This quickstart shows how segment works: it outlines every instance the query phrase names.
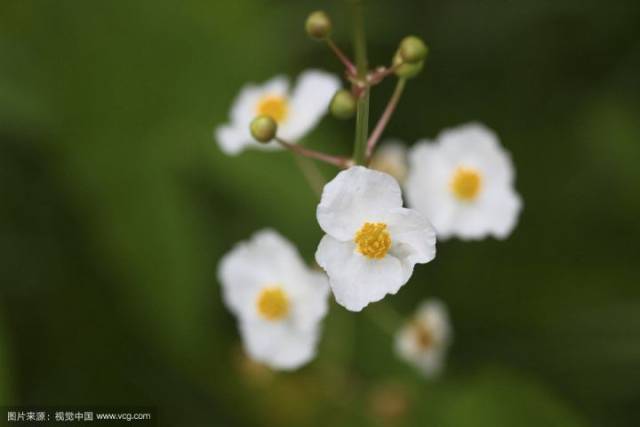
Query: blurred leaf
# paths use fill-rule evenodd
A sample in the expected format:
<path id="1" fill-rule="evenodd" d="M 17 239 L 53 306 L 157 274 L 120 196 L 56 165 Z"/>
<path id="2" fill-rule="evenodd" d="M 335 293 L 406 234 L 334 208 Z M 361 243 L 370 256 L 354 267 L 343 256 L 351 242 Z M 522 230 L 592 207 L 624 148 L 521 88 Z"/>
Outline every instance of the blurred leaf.
<path id="1" fill-rule="evenodd" d="M 604 97 L 600 98 L 589 104 L 579 122 L 577 132 L 581 140 L 585 141 L 588 150 L 591 173 L 596 172 L 605 180 L 608 191 L 612 191 L 627 204 L 637 210 L 640 205 L 640 201 L 637 196 L 640 191 L 640 169 L 637 162 L 640 157 L 640 123 L 638 119 L 639 111 L 621 102 L 615 98 Z"/>
<path id="2" fill-rule="evenodd" d="M 443 383 L 442 386 L 433 390 L 433 395 L 426 396 L 421 414 L 433 420 L 433 425 L 457 427 L 484 427 L 507 426 L 532 427 L 586 427 L 585 421 L 549 390 L 536 382 L 513 374 L 498 370 L 488 370 L 472 379 L 456 381 L 451 384 Z"/>

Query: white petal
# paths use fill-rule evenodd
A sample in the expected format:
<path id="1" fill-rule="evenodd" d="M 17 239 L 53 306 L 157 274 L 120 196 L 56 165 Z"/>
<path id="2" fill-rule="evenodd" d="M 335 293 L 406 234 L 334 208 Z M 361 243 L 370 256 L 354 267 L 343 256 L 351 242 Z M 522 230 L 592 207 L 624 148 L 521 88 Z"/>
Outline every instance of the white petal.
<path id="1" fill-rule="evenodd" d="M 272 142 L 268 144 L 264 144 L 256 142 L 251 135 L 249 130 L 249 126 L 222 125 L 215 129 L 214 137 L 223 152 L 228 155 L 233 156 L 237 155 L 245 149 L 250 148 L 266 151 L 275 151 L 283 149 L 279 144 Z"/>
<path id="2" fill-rule="evenodd" d="M 288 80 L 282 76 L 277 76 L 262 85 L 249 84 L 244 86 L 234 101 L 231 110 L 229 123 L 217 127 L 214 133 L 214 137 L 225 154 L 230 155 L 236 155 L 248 147 L 269 151 L 282 149 L 279 145 L 274 143 L 266 144 L 257 143 L 252 137 L 249 130 L 249 126 L 257 112 L 256 108 L 259 100 L 265 96 L 281 96 L 286 97 L 288 88 Z"/>
<path id="3" fill-rule="evenodd" d="M 398 356 L 419 369 L 425 377 L 432 377 L 440 373 L 444 365 L 447 348 L 451 339 L 451 332 L 446 307 L 438 300 L 432 299 L 423 302 L 418 309 L 414 320 L 405 324 L 395 333 L 395 351 Z M 419 322 L 423 328 L 427 329 L 433 337 L 433 341 L 430 347 L 426 349 L 419 346 L 418 331 L 415 322 Z"/>
<path id="4" fill-rule="evenodd" d="M 403 183 L 405 180 L 408 172 L 407 149 L 406 145 L 398 141 L 393 140 L 383 142 L 375 151 L 369 167 L 373 169 L 386 173 L 394 177 L 398 182 Z"/>
<path id="5" fill-rule="evenodd" d="M 463 165 L 480 169 L 483 174 L 483 181 L 491 181 L 502 182 L 510 184 L 513 180 L 513 167 L 508 153 L 500 146 L 498 138 L 494 132 L 480 123 L 471 123 L 444 130 L 437 136 L 444 156 L 454 165 Z"/>
<path id="6" fill-rule="evenodd" d="M 328 279 L 325 273 L 309 271 L 304 278 L 305 282 L 305 286 L 300 286 L 295 290 L 292 291 L 291 316 L 291 321 L 295 323 L 296 328 L 303 330 L 311 330 L 316 328 L 318 324 L 325 316 L 328 310 L 328 304 L 329 288 Z"/>
<path id="7" fill-rule="evenodd" d="M 520 197 L 511 188 L 493 189 L 493 191 L 474 204 L 467 206 L 459 206 L 456 212 L 452 217 L 452 233 L 464 240 L 476 240 L 485 238 L 490 235 L 500 239 L 506 238 L 515 227 L 522 204 Z"/>
<path id="8" fill-rule="evenodd" d="M 394 334 L 394 348 L 397 355 L 401 358 L 412 363 L 419 358 L 421 351 L 415 333 L 415 326 L 408 322 L 407 322 Z"/>
<path id="9" fill-rule="evenodd" d="M 445 357 L 445 353 L 439 349 L 435 348 L 431 350 L 423 353 L 420 358 L 416 361 L 416 365 L 425 377 L 436 377 L 442 371 L 444 367 Z"/>
<path id="10" fill-rule="evenodd" d="M 391 254 L 395 256 L 401 261 L 405 278 L 408 281 L 413 272 L 413 268 L 416 263 L 427 263 L 434 259 L 436 254 L 436 235 L 435 230 L 425 216 L 414 210 L 403 208 L 397 208 L 390 211 L 385 221 L 388 225 L 388 227 L 392 240 Z"/>
<path id="11" fill-rule="evenodd" d="M 409 152 L 409 173 L 405 185 L 407 200 L 408 205 L 425 215 L 437 230 L 438 238 L 446 237 L 456 205 L 450 194 L 449 185 L 453 168 L 443 156 L 440 148 L 437 144 L 419 140 Z"/>
<path id="12" fill-rule="evenodd" d="M 434 225 L 440 239 L 456 236 L 465 239 L 480 239 L 492 235 L 498 238 L 504 238 L 514 229 L 521 206 L 520 198 L 513 189 L 514 169 L 509 154 L 501 147 L 495 134 L 483 125 L 472 123 L 443 131 L 439 136 L 437 144 L 418 143 L 410 153 L 410 173 L 406 183 L 408 204 L 426 215 Z M 456 199 L 450 189 L 450 182 L 458 167 L 474 168 L 481 174 L 482 180 L 481 190 L 476 199 L 472 201 L 463 201 Z"/>
<path id="13" fill-rule="evenodd" d="M 380 221 L 388 210 L 402 206 L 401 190 L 396 180 L 389 175 L 359 166 L 355 166 L 341 172 L 330 182 L 324 188 L 320 203 L 317 209 L 317 219 L 322 229 L 328 234 L 341 241 L 352 240 L 356 232 L 366 221 L 373 222 Z"/>
<path id="14" fill-rule="evenodd" d="M 287 287 L 287 292 L 294 292 L 296 287 L 310 286 L 305 280 L 307 274 L 306 267 L 294 247 L 285 239 L 273 230 L 266 229 L 255 234 L 250 241 L 238 243 L 234 248 L 221 259 L 218 271 L 218 278 L 222 285 L 224 301 L 230 310 L 242 318 L 255 318 L 257 314 L 255 308 L 255 303 L 258 293 L 264 286 L 278 284 Z"/>
<path id="15" fill-rule="evenodd" d="M 214 135 L 214 137 L 223 152 L 228 155 L 237 155 L 248 145 L 252 143 L 248 128 L 245 130 L 228 125 L 223 125 L 216 128 Z"/>
<path id="16" fill-rule="evenodd" d="M 441 347 L 445 347 L 450 343 L 452 333 L 447 308 L 440 300 L 434 299 L 430 299 L 423 302 L 419 307 L 416 314 L 416 320 L 421 323 L 430 331 L 433 336 L 436 346 Z"/>
<path id="17" fill-rule="evenodd" d="M 508 237 L 516 226 L 520 212 L 521 212 L 523 203 L 521 197 L 512 189 L 508 189 L 502 196 L 500 200 L 496 200 L 492 213 L 490 224 L 490 231 L 493 236 L 499 239 L 504 239 Z"/>
<path id="18" fill-rule="evenodd" d="M 260 100 L 265 97 L 269 96 L 286 97 L 289 85 L 288 80 L 285 76 L 280 75 L 273 78 L 261 85 L 249 84 L 244 86 L 239 94 L 234 101 L 231 111 L 231 120 L 235 125 L 239 125 L 248 128 L 249 124 L 257 114 L 257 107 Z"/>
<path id="19" fill-rule="evenodd" d="M 295 369 L 309 362 L 315 355 L 320 330 L 318 328 L 311 330 L 299 330 L 287 323 L 270 323 L 257 321 L 259 322 L 240 322 L 240 329 L 245 349 L 250 357 L 275 369 L 284 370 L 290 370 Z"/>
<path id="20" fill-rule="evenodd" d="M 290 98 L 289 111 L 289 116 L 285 122 L 283 122 L 279 129 L 279 134 L 284 140 L 297 141 L 317 125 L 320 120 L 328 111 L 329 104 L 334 94 L 340 87 L 340 82 L 338 78 L 332 74 L 317 70 L 309 70 L 302 73 L 298 79 L 294 90 Z"/>
<path id="21" fill-rule="evenodd" d="M 218 271 L 218 280 L 222 285 L 223 299 L 228 308 L 237 316 L 245 316 L 254 304 L 250 301 L 255 301 L 256 295 L 260 288 L 271 279 L 268 266 L 264 264 L 263 258 L 257 254 L 245 243 L 240 243 L 235 246 L 233 250 L 225 255 L 220 261 Z M 247 268 L 248 265 L 252 265 L 252 268 Z"/>
<path id="22" fill-rule="evenodd" d="M 445 352 L 443 348 L 435 346 L 427 350 L 420 348 L 416 335 L 415 327 L 411 323 L 407 323 L 395 334 L 394 341 L 394 349 L 397 356 L 417 368 L 426 377 L 434 377 L 442 370 L 444 363 Z"/>
<path id="23" fill-rule="evenodd" d="M 352 311 L 359 311 L 372 302 L 378 301 L 388 294 L 395 294 L 406 282 L 400 261 L 395 257 L 388 255 L 382 259 L 370 259 L 356 252 L 354 242 L 341 242 L 326 234 L 319 244 L 316 254 L 316 261 L 328 274 L 331 288 L 338 303 Z"/>

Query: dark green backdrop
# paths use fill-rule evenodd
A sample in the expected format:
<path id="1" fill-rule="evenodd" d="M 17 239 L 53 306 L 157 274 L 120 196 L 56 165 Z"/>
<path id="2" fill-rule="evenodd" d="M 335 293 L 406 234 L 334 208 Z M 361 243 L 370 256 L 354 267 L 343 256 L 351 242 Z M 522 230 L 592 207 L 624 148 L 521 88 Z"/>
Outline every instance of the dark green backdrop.
<path id="1" fill-rule="evenodd" d="M 351 314 L 333 304 L 316 361 L 295 374 L 273 376 L 243 361 L 233 317 L 224 309 L 215 277 L 217 259 L 235 242 L 266 226 L 273 226 L 296 243 L 310 262 L 321 232 L 314 219 L 315 197 L 306 187 L 288 153 L 267 154 L 248 152 L 236 158 L 224 157 L 210 137 L 214 126 L 226 120 L 231 101 L 245 81 L 263 81 L 280 72 L 293 76 L 309 66 L 341 72 L 337 62 L 325 48 L 303 36 L 303 20 L 309 11 L 325 7 L 334 17 L 337 41 L 349 50 L 349 11 L 341 1 L 1 0 L 0 9 L 0 403 L 48 405 L 118 404 L 158 406 L 161 425 L 202 426 L 577 426 L 635 426 L 640 418 L 640 16 L 638 0 L 488 0 L 368 1 L 366 8 L 371 63 L 386 63 L 403 35 L 421 34 L 432 48 L 425 72 L 410 85 L 386 134 L 409 142 L 436 135 L 441 128 L 479 119 L 496 130 L 514 158 L 525 207 L 515 234 L 506 241 L 440 243 L 436 262 L 419 268 L 411 283 L 387 302 L 408 315 L 422 297 L 437 296 L 448 302 L 456 332 L 447 373 L 437 382 L 425 382 L 392 355 L 390 338 L 365 315 Z M 327 120 L 305 140 L 312 147 L 340 154 L 350 151 L 354 124 Z M 378 116 L 393 85 L 387 82 L 372 94 L 372 115 Z"/>

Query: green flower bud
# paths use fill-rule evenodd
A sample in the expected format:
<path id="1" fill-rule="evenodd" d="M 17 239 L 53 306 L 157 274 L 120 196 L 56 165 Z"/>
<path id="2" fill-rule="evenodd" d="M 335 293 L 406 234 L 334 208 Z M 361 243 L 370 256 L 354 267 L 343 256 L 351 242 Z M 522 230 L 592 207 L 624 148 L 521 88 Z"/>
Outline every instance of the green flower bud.
<path id="1" fill-rule="evenodd" d="M 415 36 L 406 36 L 401 42 L 399 47 L 399 51 L 400 55 L 404 62 L 409 63 L 416 63 L 424 60 L 427 56 L 428 52 L 428 48 L 423 41 L 419 38 Z"/>
<path id="2" fill-rule="evenodd" d="M 340 89 L 342 90 L 337 91 L 331 101 L 330 106 L 330 111 L 332 115 L 339 119 L 348 119 L 352 117 L 355 113 L 357 108 L 357 103 L 355 98 L 350 91 L 345 89 Z"/>
<path id="3" fill-rule="evenodd" d="M 332 24 L 330 19 L 328 15 L 323 11 L 315 11 L 310 14 L 307 19 L 305 24 L 305 28 L 308 35 L 313 38 L 320 40 L 328 38 L 330 36 L 332 28 Z"/>
<path id="4" fill-rule="evenodd" d="M 405 78 L 409 79 L 414 77 L 419 74 L 423 67 L 425 61 L 420 61 L 416 63 L 408 63 L 404 62 L 398 51 L 393 59 L 393 66 L 397 66 L 395 73 L 398 77 Z"/>
<path id="5" fill-rule="evenodd" d="M 261 143 L 267 143 L 271 141 L 276 135 L 277 131 L 277 124 L 274 119 L 267 115 L 260 115 L 253 119 L 250 124 L 250 132 L 254 139 Z"/>

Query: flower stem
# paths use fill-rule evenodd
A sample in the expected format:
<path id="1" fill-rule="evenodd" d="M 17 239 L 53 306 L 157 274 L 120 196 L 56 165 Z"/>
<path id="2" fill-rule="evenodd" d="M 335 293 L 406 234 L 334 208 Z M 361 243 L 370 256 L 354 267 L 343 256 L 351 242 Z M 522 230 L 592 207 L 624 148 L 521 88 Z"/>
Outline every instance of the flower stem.
<path id="1" fill-rule="evenodd" d="M 367 162 L 369 161 L 373 153 L 375 146 L 383 132 L 397 106 L 400 98 L 406 85 L 406 78 L 399 78 L 393 93 L 382 115 L 376 125 L 368 141 L 366 154 Z"/>
<path id="2" fill-rule="evenodd" d="M 372 86 L 378 84 L 387 77 L 393 74 L 402 64 L 404 63 L 400 62 L 394 65 L 387 67 L 381 67 L 375 70 L 369 75 L 368 80 Z"/>
<path id="3" fill-rule="evenodd" d="M 332 39 L 328 38 L 326 40 L 327 44 L 334 53 L 343 64 L 346 68 L 348 75 L 355 76 L 357 72 L 356 67 L 351 61 L 334 42 Z"/>
<path id="4" fill-rule="evenodd" d="M 364 85 L 362 91 L 359 95 L 357 104 L 356 127 L 356 131 L 353 156 L 353 160 L 355 164 L 361 165 L 365 163 L 365 159 L 368 131 L 369 105 L 369 86 L 366 81 L 368 65 L 367 63 L 366 44 L 363 11 L 363 0 L 352 0 L 354 19 L 354 47 L 357 77 Z"/>
<path id="5" fill-rule="evenodd" d="M 320 198 L 326 181 L 324 177 L 314 162 L 307 158 L 296 155 L 292 153 L 295 160 L 298 166 L 305 178 L 307 182 L 315 194 Z"/>
<path id="6" fill-rule="evenodd" d="M 381 330 L 389 335 L 393 336 L 403 323 L 404 319 L 402 315 L 396 311 L 394 307 L 386 302 L 383 302 L 374 306 L 365 312 L 369 315 L 369 317 Z"/>
<path id="7" fill-rule="evenodd" d="M 327 163 L 331 164 L 340 168 L 347 168 L 350 164 L 350 160 L 346 158 L 335 156 L 330 155 L 320 152 L 303 147 L 296 144 L 292 144 L 280 138 L 276 137 L 275 140 L 284 147 L 297 154 L 301 156 L 323 161 Z"/>

